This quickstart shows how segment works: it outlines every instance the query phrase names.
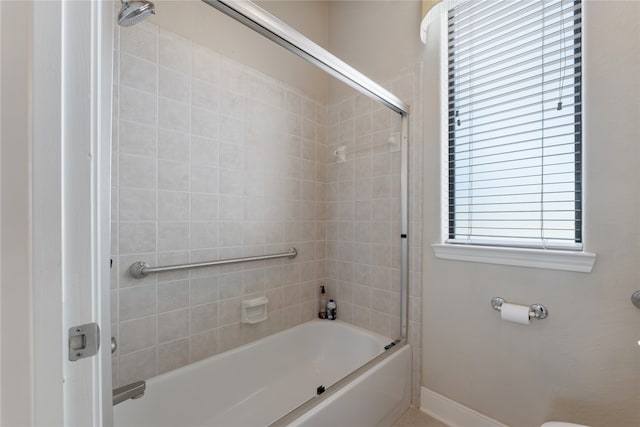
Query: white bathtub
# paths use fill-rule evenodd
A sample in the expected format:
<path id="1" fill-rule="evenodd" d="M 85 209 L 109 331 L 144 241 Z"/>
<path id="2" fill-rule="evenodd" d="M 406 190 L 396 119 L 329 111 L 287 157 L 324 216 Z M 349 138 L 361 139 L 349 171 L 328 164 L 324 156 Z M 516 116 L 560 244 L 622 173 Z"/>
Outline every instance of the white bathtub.
<path id="1" fill-rule="evenodd" d="M 389 426 L 408 408 L 410 400 L 411 351 L 408 345 L 396 346 L 374 362 L 364 373 L 346 381 L 338 381 L 385 351 L 384 346 L 390 343 L 390 339 L 340 321 L 314 320 L 246 345 L 148 380 L 145 395 L 140 399 L 126 401 L 114 407 L 114 425 L 118 427 L 203 426 L 265 426 L 273 423 L 308 400 L 314 399 L 284 419 L 278 424 L 300 426 Z M 324 394 L 316 396 L 319 385 L 329 389 Z"/>

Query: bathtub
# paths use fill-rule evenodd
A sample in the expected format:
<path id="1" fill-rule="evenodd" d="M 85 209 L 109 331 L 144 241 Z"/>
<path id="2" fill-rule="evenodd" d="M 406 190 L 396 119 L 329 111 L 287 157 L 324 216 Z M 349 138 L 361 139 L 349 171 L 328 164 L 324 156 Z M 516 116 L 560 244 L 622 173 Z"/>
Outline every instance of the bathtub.
<path id="1" fill-rule="evenodd" d="M 144 398 L 126 401 L 114 407 L 114 425 L 118 427 L 167 426 L 236 426 L 240 427 L 276 425 L 307 426 L 346 426 L 357 427 L 390 426 L 408 408 L 410 400 L 411 351 L 408 344 L 398 344 L 388 350 L 384 349 L 392 340 L 341 321 L 314 320 L 243 346 L 153 378 L 148 380 Z M 319 395 L 321 387 L 327 390 Z"/>

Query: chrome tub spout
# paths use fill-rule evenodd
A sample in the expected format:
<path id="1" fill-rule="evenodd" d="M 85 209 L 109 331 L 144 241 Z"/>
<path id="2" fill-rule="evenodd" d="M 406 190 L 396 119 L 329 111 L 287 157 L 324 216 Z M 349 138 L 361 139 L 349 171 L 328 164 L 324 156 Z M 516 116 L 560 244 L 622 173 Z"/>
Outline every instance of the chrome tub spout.
<path id="1" fill-rule="evenodd" d="M 145 381 L 136 381 L 113 390 L 113 406 L 118 404 L 129 399 L 136 399 L 141 398 L 144 394 L 146 387 Z"/>

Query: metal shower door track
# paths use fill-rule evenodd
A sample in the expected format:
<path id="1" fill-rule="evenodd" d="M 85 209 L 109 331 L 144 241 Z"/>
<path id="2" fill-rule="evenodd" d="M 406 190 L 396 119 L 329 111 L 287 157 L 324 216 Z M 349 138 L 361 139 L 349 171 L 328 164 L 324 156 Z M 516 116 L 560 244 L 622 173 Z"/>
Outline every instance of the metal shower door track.
<path id="1" fill-rule="evenodd" d="M 288 50 L 312 63 L 353 88 L 365 94 L 403 116 L 408 115 L 409 106 L 396 96 L 303 35 L 263 9 L 248 0 L 202 0 L 202 1 L 240 22 Z"/>

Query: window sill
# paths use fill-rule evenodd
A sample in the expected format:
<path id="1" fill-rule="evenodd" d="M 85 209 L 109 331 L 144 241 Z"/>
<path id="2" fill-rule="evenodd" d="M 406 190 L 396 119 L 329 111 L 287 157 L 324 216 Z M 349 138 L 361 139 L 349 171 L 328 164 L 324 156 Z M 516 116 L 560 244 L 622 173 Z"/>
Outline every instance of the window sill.
<path id="1" fill-rule="evenodd" d="M 480 246 L 470 246 L 447 244 L 433 244 L 432 247 L 437 258 L 464 261 L 537 268 L 577 272 L 590 273 L 596 260 L 596 255 L 592 253 L 567 251 L 533 249 Z"/>

